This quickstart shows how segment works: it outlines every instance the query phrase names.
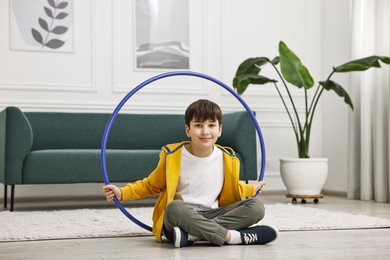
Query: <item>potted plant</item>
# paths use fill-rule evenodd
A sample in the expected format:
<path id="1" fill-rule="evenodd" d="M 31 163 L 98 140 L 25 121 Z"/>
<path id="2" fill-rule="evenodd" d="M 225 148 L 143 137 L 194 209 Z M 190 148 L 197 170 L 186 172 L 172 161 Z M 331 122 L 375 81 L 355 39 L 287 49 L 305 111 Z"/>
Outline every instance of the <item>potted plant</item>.
<path id="1" fill-rule="evenodd" d="M 281 173 L 283 181 L 287 188 L 287 193 L 297 195 L 319 195 L 326 179 L 327 173 L 327 159 L 323 158 L 310 158 L 309 149 L 312 125 L 316 109 L 324 90 L 333 91 L 338 95 L 343 98 L 345 103 L 353 110 L 353 103 L 345 89 L 339 84 L 330 79 L 336 73 L 341 73 L 357 71 L 364 71 L 373 67 L 380 67 L 380 61 L 390 65 L 390 57 L 380 56 L 373 56 L 351 61 L 339 66 L 333 68 L 328 77 L 323 81 L 319 81 L 317 86 L 313 95 L 309 96 L 309 91 L 314 85 L 314 81 L 309 71 L 302 63 L 296 54 L 290 50 L 284 42 L 279 41 L 279 55 L 272 60 L 266 57 L 257 57 L 247 59 L 240 64 L 233 80 L 233 86 L 239 95 L 242 95 L 250 84 L 258 85 L 262 85 L 270 83 L 274 85 L 286 111 L 294 133 L 298 152 L 298 159 L 286 158 L 281 160 Z M 295 101 L 289 89 L 290 84 L 300 89 L 304 92 L 304 114 L 299 116 Z M 264 65 L 269 65 L 274 69 L 279 80 L 267 77 L 261 74 L 261 70 Z M 301 188 L 295 184 L 289 185 L 289 181 L 299 182 L 297 184 L 306 184 L 310 187 Z M 304 170 L 310 171 L 309 176 L 299 176 L 296 174 L 302 174 Z M 280 84 L 288 95 L 284 97 L 280 89 Z M 294 169 L 285 171 L 291 165 Z M 325 174 L 317 175 L 321 172 L 325 172 Z M 297 165 L 303 162 L 303 166 Z M 314 177 L 310 181 L 309 177 Z M 317 188 L 312 186 L 317 184 Z M 276 67 L 279 63 L 280 68 Z"/>

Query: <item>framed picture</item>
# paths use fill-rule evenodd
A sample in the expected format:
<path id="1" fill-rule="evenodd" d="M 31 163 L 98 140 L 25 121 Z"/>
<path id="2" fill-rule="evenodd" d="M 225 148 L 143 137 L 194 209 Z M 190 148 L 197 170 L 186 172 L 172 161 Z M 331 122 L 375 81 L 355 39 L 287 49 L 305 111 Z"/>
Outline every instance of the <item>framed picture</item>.
<path id="1" fill-rule="evenodd" d="M 189 69 L 189 33 L 188 0 L 166 0 L 162 1 L 152 0 L 135 0 L 134 16 L 135 34 L 135 65 L 136 69 Z"/>
<path id="2" fill-rule="evenodd" d="M 10 48 L 13 50 L 51 51 L 68 52 L 73 52 L 73 0 L 10 0 Z"/>

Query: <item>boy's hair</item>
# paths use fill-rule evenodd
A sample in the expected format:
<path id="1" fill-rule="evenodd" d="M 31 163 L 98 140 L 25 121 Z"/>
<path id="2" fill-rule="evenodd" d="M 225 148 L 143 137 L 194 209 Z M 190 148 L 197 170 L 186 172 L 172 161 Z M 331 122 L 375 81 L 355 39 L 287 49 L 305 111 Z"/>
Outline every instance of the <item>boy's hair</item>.
<path id="1" fill-rule="evenodd" d="M 203 122 L 207 120 L 218 121 L 221 126 L 222 122 L 222 111 L 219 106 L 215 103 L 211 101 L 205 99 L 201 99 L 196 101 L 189 105 L 185 112 L 185 122 L 188 127 L 190 127 L 190 124 L 191 120 L 199 121 Z"/>

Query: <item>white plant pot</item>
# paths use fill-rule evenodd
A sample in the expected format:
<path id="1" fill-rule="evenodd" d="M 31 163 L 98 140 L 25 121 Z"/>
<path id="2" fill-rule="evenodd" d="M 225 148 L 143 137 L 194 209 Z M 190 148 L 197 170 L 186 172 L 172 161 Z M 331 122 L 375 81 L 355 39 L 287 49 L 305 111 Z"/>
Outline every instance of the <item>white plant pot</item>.
<path id="1" fill-rule="evenodd" d="M 328 172 L 328 158 L 280 158 L 280 169 L 281 175 L 283 182 L 287 189 L 287 193 L 291 195 L 317 195 L 321 194 L 321 191 L 326 180 Z"/>

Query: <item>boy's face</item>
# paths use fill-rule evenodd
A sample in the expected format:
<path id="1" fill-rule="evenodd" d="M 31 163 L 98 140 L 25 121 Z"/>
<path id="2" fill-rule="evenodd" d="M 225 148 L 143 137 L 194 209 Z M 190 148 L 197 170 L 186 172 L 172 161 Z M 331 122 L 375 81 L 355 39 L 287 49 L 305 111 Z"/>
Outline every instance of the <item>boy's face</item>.
<path id="1" fill-rule="evenodd" d="M 202 121 L 197 121 L 193 119 L 190 123 L 190 127 L 186 126 L 186 132 L 187 136 L 191 138 L 191 143 L 193 148 L 204 151 L 208 149 L 212 149 L 217 140 L 221 136 L 222 130 L 222 125 L 217 121 L 210 120 Z"/>

